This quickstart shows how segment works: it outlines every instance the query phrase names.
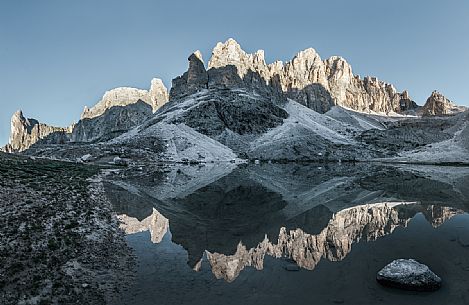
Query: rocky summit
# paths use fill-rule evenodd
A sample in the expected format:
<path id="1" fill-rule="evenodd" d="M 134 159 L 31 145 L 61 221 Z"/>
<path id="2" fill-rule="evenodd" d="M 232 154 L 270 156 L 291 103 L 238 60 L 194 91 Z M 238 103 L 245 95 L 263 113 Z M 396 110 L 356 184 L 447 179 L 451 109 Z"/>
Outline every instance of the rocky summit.
<path id="1" fill-rule="evenodd" d="M 319 54 L 312 48 L 299 52 L 291 61 L 284 63 L 277 61 L 271 64 L 266 64 L 264 57 L 264 51 L 260 50 L 253 54 L 246 54 L 235 40 L 230 39 L 224 43 L 218 43 L 212 53 L 212 57 L 208 65 L 209 69 L 230 66 L 236 67 L 239 77 L 244 78 L 251 73 L 257 74 L 257 78 L 251 80 L 253 87 L 260 80 L 285 93 L 289 97 L 314 110 L 323 113 L 330 110 L 333 105 L 342 106 L 361 111 L 371 111 L 383 113 L 400 112 L 417 108 L 416 104 L 410 99 L 407 92 L 400 93 L 390 84 L 380 81 L 374 77 L 366 77 L 362 79 L 358 76 L 353 74 L 351 65 L 342 57 L 334 56 L 322 61 Z"/>
<path id="2" fill-rule="evenodd" d="M 173 79 L 169 93 L 160 79 L 153 79 L 149 90 L 124 87 L 108 90 L 95 106 L 85 109 L 77 123 L 68 128 L 54 128 L 23 117 L 21 113 L 14 114 L 10 143 L 2 150 L 10 152 L 23 151 L 27 154 L 71 160 L 84 160 L 98 162 L 110 162 L 116 157 L 127 165 L 145 161 L 186 162 L 202 163 L 243 159 L 284 162 L 291 161 L 384 161 L 439 164 L 444 163 L 469 163 L 468 114 L 465 107 L 459 107 L 435 91 L 423 106 L 418 106 L 407 91 L 399 91 L 392 85 L 372 77 L 361 78 L 353 73 L 351 65 L 342 57 L 334 56 L 323 60 L 312 47 L 300 52 L 285 64 L 279 61 L 267 64 L 262 49 L 249 55 L 233 38 L 216 45 L 206 66 L 199 50 L 188 56 L 188 71 Z"/>

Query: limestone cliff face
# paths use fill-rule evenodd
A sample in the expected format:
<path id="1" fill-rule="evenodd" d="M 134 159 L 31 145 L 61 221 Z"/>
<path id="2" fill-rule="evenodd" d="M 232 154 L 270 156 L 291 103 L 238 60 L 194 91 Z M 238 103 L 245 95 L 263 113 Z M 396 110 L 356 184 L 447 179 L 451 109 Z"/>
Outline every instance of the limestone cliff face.
<path id="1" fill-rule="evenodd" d="M 425 207 L 392 203 L 378 203 L 380 204 L 364 205 L 343 210 L 335 214 L 324 229 L 317 235 L 308 234 L 300 228 L 288 231 L 284 228 L 280 229 L 279 237 L 276 243 L 269 241 L 267 237 L 254 248 L 248 249 L 240 243 L 233 255 L 206 252 L 214 274 L 218 279 L 222 278 L 229 282 L 233 282 L 246 266 L 251 266 L 262 271 L 265 256 L 269 255 L 277 258 L 286 257 L 293 259 L 298 266 L 312 271 L 323 257 L 331 261 L 341 261 L 351 252 L 352 244 L 361 240 L 372 241 L 391 233 L 399 226 L 406 226 L 411 218 L 418 212 L 422 212 L 430 223 L 435 227 L 457 214 L 463 212 L 452 208 L 431 206 Z"/>
<path id="2" fill-rule="evenodd" d="M 124 106 L 113 106 L 105 110 L 101 115 L 89 118 L 83 118 L 74 126 L 71 137 L 71 142 L 94 142 L 105 141 L 120 135 L 121 134 L 142 123 L 151 117 L 152 113 L 152 107 L 148 104 L 139 99 L 137 102 Z"/>
<path id="3" fill-rule="evenodd" d="M 20 152 L 26 150 L 32 145 L 39 141 L 42 141 L 49 144 L 62 144 L 68 141 L 70 136 L 71 130 L 73 126 L 67 128 L 55 127 L 41 123 L 34 119 L 30 118 L 25 118 L 21 110 L 15 112 L 11 119 L 11 129 L 9 143 L 2 149 L 7 152 Z"/>
<path id="4" fill-rule="evenodd" d="M 399 112 L 413 109 L 418 106 L 409 97 L 407 92 L 400 93 L 391 85 L 371 77 L 361 79 L 353 74 L 351 66 L 343 58 L 335 56 L 323 61 L 315 50 L 310 48 L 300 52 L 290 61 L 284 64 L 278 61 L 267 65 L 264 59 L 264 51 L 260 50 L 253 54 L 246 54 L 235 40 L 230 39 L 224 43 L 218 43 L 213 50 L 211 59 L 208 64 L 209 74 L 211 69 L 218 69 L 229 66 L 236 67 L 239 78 L 244 80 L 245 84 L 255 86 L 259 79 L 269 85 L 284 93 L 289 97 L 319 112 L 325 112 L 335 105 L 343 106 L 360 111 L 371 111 L 384 113 Z M 257 78 L 247 77 L 252 73 L 258 76 Z"/>
<path id="5" fill-rule="evenodd" d="M 85 107 L 84 111 L 81 116 L 81 119 L 88 119 L 97 117 L 103 114 L 104 112 L 112 107 L 119 106 L 125 106 L 133 104 L 139 101 L 143 101 L 152 107 L 153 112 L 167 102 L 169 98 L 169 96 L 166 88 L 161 80 L 156 78 L 151 81 L 151 86 L 149 91 L 135 88 L 125 87 L 117 88 L 107 91 L 99 102 L 91 108 Z"/>
<path id="6" fill-rule="evenodd" d="M 73 142 L 84 142 L 103 141 L 115 137 L 148 119 L 153 113 L 168 101 L 169 97 L 168 91 L 160 79 L 154 78 L 151 83 L 150 91 L 127 87 L 116 88 L 106 92 L 103 97 L 96 105 L 91 108 L 85 107 L 80 120 L 73 129 L 71 140 Z"/>
<path id="7" fill-rule="evenodd" d="M 448 99 L 442 94 L 434 90 L 431 95 L 427 100 L 425 104 L 421 109 L 422 115 L 427 116 L 434 116 L 449 115 L 454 114 L 465 111 L 467 109 L 464 107 L 458 106 Z"/>

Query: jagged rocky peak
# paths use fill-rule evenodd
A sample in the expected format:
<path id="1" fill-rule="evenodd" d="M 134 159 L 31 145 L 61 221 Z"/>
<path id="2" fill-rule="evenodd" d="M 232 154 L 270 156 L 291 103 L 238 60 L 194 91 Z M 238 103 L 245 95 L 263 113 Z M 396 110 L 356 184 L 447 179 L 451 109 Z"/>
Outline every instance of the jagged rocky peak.
<path id="1" fill-rule="evenodd" d="M 151 86 L 150 91 L 146 90 L 128 87 L 121 87 L 106 91 L 101 100 L 94 106 L 90 108 L 85 107 L 80 119 L 94 118 L 99 116 L 112 107 L 117 106 L 125 106 L 136 103 L 140 100 L 150 105 L 154 111 L 155 111 L 169 100 L 168 92 L 162 81 L 159 79 L 154 78 L 151 82 Z"/>
<path id="2" fill-rule="evenodd" d="M 8 144 L 2 149 L 7 152 L 20 152 L 26 150 L 32 145 L 41 140 L 46 143 L 55 144 L 60 144 L 68 141 L 73 125 L 67 128 L 56 127 L 41 123 L 34 119 L 30 118 L 25 118 L 22 111 L 18 110 L 13 115 L 11 119 L 11 130 Z"/>
<path id="3" fill-rule="evenodd" d="M 278 67 L 278 71 L 271 70 L 272 73 L 271 78 L 278 74 L 283 91 L 301 90 L 310 85 L 315 84 L 319 84 L 328 90 L 328 86 L 325 66 L 319 54 L 313 48 L 309 48 L 300 52 L 290 61 L 281 67 Z"/>
<path id="4" fill-rule="evenodd" d="M 212 51 L 212 56 L 207 67 L 212 68 L 216 68 L 228 65 L 233 65 L 237 63 L 242 61 L 247 55 L 241 48 L 240 46 L 234 39 L 230 38 L 226 42 L 222 43 L 223 42 L 218 42 Z"/>
<path id="5" fill-rule="evenodd" d="M 207 88 L 208 80 L 208 75 L 206 70 L 204 64 L 201 52 L 198 50 L 188 58 L 189 62 L 189 67 L 187 77 L 187 84 L 190 90 L 197 90 Z"/>
<path id="6" fill-rule="evenodd" d="M 401 94 L 391 85 L 372 77 L 367 77 L 363 80 L 353 74 L 351 65 L 342 57 L 334 56 L 323 61 L 319 55 L 312 47 L 298 53 L 291 61 L 284 63 L 277 61 L 271 64 L 267 65 L 264 58 L 264 51 L 260 50 L 253 54 L 246 53 L 235 40 L 229 39 L 224 43 L 218 43 L 213 50 L 208 66 L 209 70 L 232 66 L 235 67 L 238 75 L 243 81 L 243 86 L 259 87 L 259 83 L 268 84 L 287 96 L 319 112 L 325 112 L 335 105 L 347 107 L 358 111 L 388 113 L 393 112 L 402 112 L 416 109 L 417 105 L 411 100 L 407 92 Z M 251 71 L 257 77 L 248 77 Z M 232 82 L 235 86 L 239 86 L 239 82 Z"/>
<path id="7" fill-rule="evenodd" d="M 194 93 L 200 90 L 208 88 L 208 74 L 205 68 L 201 52 L 197 50 L 188 57 L 189 64 L 188 71 L 182 75 L 177 77 L 172 80 L 172 86 L 170 92 L 170 98 L 171 100 L 180 98 Z"/>
<path id="8" fill-rule="evenodd" d="M 236 68 L 236 72 L 240 79 L 244 79 L 250 71 L 258 73 L 262 77 L 265 82 L 269 82 L 271 75 L 268 65 L 266 64 L 263 50 L 259 50 L 252 54 L 246 53 L 234 39 L 230 38 L 224 43 L 219 42 L 212 51 L 212 55 L 208 65 L 209 70 L 213 69 L 217 69 L 229 66 L 233 66 Z"/>
<path id="9" fill-rule="evenodd" d="M 325 82 L 325 68 L 324 63 L 319 55 L 314 48 L 308 48 L 296 54 L 291 61 L 286 63 L 283 70 L 284 70 L 285 76 L 295 76 L 297 80 L 307 80 L 321 82 Z M 280 70 L 279 73 L 283 73 Z"/>
<path id="10" fill-rule="evenodd" d="M 210 60 L 208 64 L 208 69 L 214 68 L 218 68 L 230 65 L 233 65 L 239 68 L 238 71 L 241 77 L 244 76 L 247 71 L 242 68 L 249 68 L 252 64 L 254 62 L 253 55 L 246 53 L 234 39 L 230 38 L 224 43 L 219 42 L 212 51 L 212 55 Z M 263 58 L 263 52 L 262 55 Z"/>
<path id="11" fill-rule="evenodd" d="M 467 109 L 464 107 L 458 106 L 454 103 L 445 97 L 444 95 L 437 91 L 433 91 L 431 95 L 427 100 L 425 104 L 421 109 L 422 115 L 427 116 L 450 115 L 465 111 Z"/>

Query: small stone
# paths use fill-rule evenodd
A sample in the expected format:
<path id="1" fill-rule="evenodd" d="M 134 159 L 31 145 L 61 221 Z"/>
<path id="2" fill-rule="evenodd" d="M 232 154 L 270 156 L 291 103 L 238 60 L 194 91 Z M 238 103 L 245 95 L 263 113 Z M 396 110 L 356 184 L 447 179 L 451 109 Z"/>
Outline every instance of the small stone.
<path id="1" fill-rule="evenodd" d="M 126 160 L 116 156 L 113 160 L 113 164 L 118 165 L 124 166 L 128 165 L 128 160 Z"/>
<path id="2" fill-rule="evenodd" d="M 89 161 L 92 157 L 92 155 L 90 154 L 87 154 L 83 155 L 80 159 L 84 162 Z"/>
<path id="3" fill-rule="evenodd" d="M 419 291 L 434 291 L 440 288 L 442 280 L 425 265 L 420 263 L 413 259 L 397 259 L 392 262 L 379 271 L 376 278 L 379 283 L 383 285 L 406 290 Z"/>

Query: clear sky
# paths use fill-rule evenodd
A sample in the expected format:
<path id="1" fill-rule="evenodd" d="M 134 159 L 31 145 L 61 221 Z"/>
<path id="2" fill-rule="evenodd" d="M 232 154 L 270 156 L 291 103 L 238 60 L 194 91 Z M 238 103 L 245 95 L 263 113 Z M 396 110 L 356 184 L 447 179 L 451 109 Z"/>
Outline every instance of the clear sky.
<path id="1" fill-rule="evenodd" d="M 172 78 L 186 71 L 188 54 L 199 48 L 207 61 L 216 42 L 234 37 L 248 53 L 264 48 L 267 61 L 287 60 L 306 47 L 314 47 L 323 58 L 338 55 L 345 57 L 351 64 L 356 74 L 376 76 L 395 85 L 398 90 L 408 89 L 411 95 L 421 105 L 434 89 L 438 90 L 459 104 L 469 105 L 469 0 L 424 1 L 410 0 L 330 0 L 326 1 L 300 0 L 279 1 L 239 0 L 233 1 L 211 0 L 186 1 L 114 0 L 82 0 L 78 1 L 52 0 L 0 0 L 0 145 L 8 141 L 10 115 L 18 109 L 22 109 L 25 115 L 53 125 L 66 126 L 78 119 L 84 106 L 95 104 L 106 90 L 120 86 L 148 88 L 152 77 L 160 77 L 168 87 Z"/>

